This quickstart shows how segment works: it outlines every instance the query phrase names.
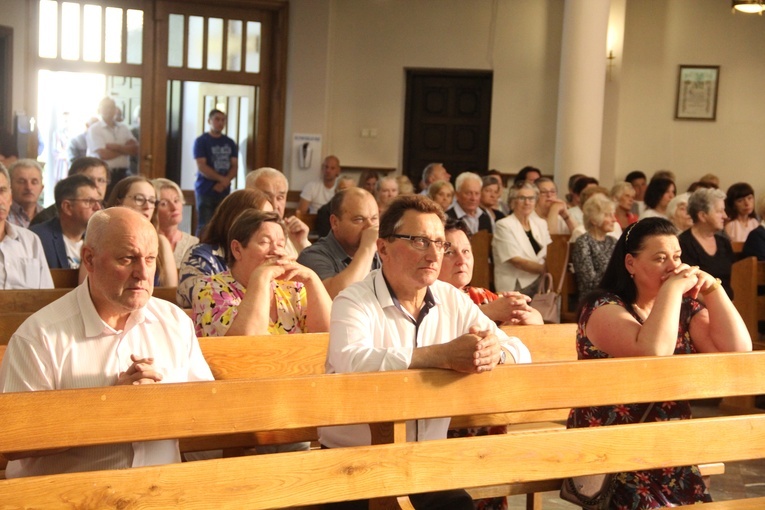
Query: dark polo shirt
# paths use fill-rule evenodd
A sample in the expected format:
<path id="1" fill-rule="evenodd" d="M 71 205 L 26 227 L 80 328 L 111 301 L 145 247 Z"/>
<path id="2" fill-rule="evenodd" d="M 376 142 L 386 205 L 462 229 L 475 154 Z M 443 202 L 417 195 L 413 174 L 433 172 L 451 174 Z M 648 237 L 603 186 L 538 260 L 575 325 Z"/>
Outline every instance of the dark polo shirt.
<path id="1" fill-rule="evenodd" d="M 328 235 L 320 239 L 302 251 L 298 257 L 297 262 L 313 270 L 319 277 L 322 280 L 333 277 L 345 269 L 353 259 L 344 250 L 334 236 L 332 231 Z M 370 270 L 378 269 L 382 266 L 376 252 Z"/>

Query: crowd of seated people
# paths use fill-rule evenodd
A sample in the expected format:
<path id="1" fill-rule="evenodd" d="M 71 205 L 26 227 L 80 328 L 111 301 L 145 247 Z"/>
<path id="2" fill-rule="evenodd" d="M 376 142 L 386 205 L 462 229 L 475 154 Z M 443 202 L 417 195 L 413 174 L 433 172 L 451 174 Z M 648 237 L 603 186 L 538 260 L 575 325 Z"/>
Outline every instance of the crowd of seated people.
<path id="1" fill-rule="evenodd" d="M 297 216 L 285 215 L 288 183 L 281 171 L 265 167 L 249 173 L 245 189 L 232 192 L 218 206 L 198 239 L 182 229 L 184 198 L 180 187 L 171 180 L 129 176 L 117 182 L 103 205 L 103 189 L 109 181 L 108 165 L 93 157 L 72 165 L 71 176 L 56 183 L 54 215 L 28 230 L 8 222 L 15 191 L 28 199 L 36 193 L 34 209 L 20 199 L 16 215 L 31 224 L 40 215 L 41 169 L 21 159 L 11 173 L 0 171 L 0 252 L 4 258 L 4 288 L 52 288 L 49 267 L 76 267 L 94 284 L 89 291 L 96 315 L 128 329 L 157 307 L 153 300 L 120 298 L 97 293 L 109 288 L 106 252 L 120 250 L 119 234 L 129 227 L 140 233 L 140 240 L 128 231 L 123 273 L 138 274 L 142 293 L 156 286 L 177 287 L 177 303 L 191 312 L 193 325 L 175 311 L 165 316 L 184 329 L 183 342 L 194 366 L 183 380 L 206 380 L 212 377 L 198 359 L 198 346 L 190 339 L 189 328 L 198 336 L 250 335 L 331 332 L 329 370 L 340 372 L 422 367 L 449 368 L 469 373 L 488 371 L 500 364 L 529 361 L 520 341 L 497 331 L 498 324 L 542 324 L 542 315 L 529 304 L 546 271 L 551 234 L 570 234 L 572 263 L 582 306 L 579 318 L 581 335 L 573 340 L 581 358 L 735 350 L 748 350 L 748 337 L 730 300 L 730 270 L 734 255 L 731 242 L 745 240 L 744 252 L 765 260 L 765 226 L 757 222 L 752 185 L 738 182 L 723 193 L 710 175 L 698 179 L 693 193 L 677 195 L 674 175 L 658 172 L 647 182 L 642 171 L 606 190 L 590 175 L 571 180 L 571 201 L 558 199 L 556 183 L 535 167 L 524 167 L 504 204 L 502 177 L 463 171 L 455 180 L 440 163 L 423 173 L 422 193 L 402 188 L 397 177 L 367 173 L 358 180 L 339 174 L 339 159 L 326 158 L 319 190 L 305 206 L 323 211 L 329 226 L 313 244 L 308 239 L 308 226 Z M 154 367 L 167 365 L 142 351 L 130 352 L 117 375 L 98 384 L 170 382 Z M 474 264 L 471 236 L 481 229 L 493 233 L 494 289 L 471 286 Z M 708 499 L 692 468 L 678 468 L 665 476 L 688 481 L 693 491 L 663 491 L 667 504 Z M 627 473 L 618 488 L 620 501 L 631 505 L 643 496 L 632 491 L 634 477 L 646 477 L 652 486 L 666 486 L 657 473 Z M 18 374 L 29 347 L 16 340 L 10 358 L 18 366 L 0 368 L 0 390 L 20 387 L 4 378 Z M 685 406 L 669 416 L 651 405 L 627 406 L 629 422 L 646 413 L 661 419 L 687 418 Z M 57 266 L 46 249 L 51 224 L 68 239 L 52 248 L 65 254 Z M 569 427 L 586 426 L 584 416 L 611 414 L 612 407 L 572 411 Z M 322 435 L 330 449 L 360 442 L 340 440 L 337 432 Z M 444 363 L 448 356 L 469 353 L 476 362 L 463 365 Z M 476 320 L 481 328 L 465 327 L 451 321 L 457 313 Z M 634 212 L 638 197 L 644 198 L 643 220 Z M 432 333 L 424 347 L 413 349 L 412 342 Z M 473 435 L 496 431 L 462 430 L 452 435 Z M 503 508 L 502 501 L 486 502 L 483 508 Z M 726 341 L 719 341 L 712 333 L 729 331 Z M 25 270 L 14 270 L 17 252 Z M 370 325 L 374 313 L 384 318 Z M 763 217 L 764 200 L 756 212 Z"/>

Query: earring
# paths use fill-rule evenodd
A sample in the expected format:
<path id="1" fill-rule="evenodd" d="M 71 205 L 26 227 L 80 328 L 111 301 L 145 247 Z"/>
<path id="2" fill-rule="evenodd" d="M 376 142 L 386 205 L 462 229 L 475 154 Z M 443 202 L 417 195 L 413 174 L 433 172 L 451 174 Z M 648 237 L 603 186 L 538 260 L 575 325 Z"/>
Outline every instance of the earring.
<path id="1" fill-rule="evenodd" d="M 630 273 L 630 278 L 634 279 L 634 274 Z"/>

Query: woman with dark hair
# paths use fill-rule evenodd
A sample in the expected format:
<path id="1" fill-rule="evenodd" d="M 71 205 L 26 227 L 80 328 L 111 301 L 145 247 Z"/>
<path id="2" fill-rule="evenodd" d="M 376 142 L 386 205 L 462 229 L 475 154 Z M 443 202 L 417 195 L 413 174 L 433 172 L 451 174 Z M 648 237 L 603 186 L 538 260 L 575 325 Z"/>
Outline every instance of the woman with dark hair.
<path id="1" fill-rule="evenodd" d="M 724 205 L 725 194 L 721 190 L 713 188 L 699 188 L 688 199 L 687 210 L 694 224 L 678 236 L 682 253 L 682 261 L 692 266 L 697 266 L 702 270 L 721 280 L 722 285 L 729 297 L 733 299 L 733 291 L 731 287 L 731 275 L 734 256 L 730 240 L 721 233 L 726 217 Z"/>
<path id="2" fill-rule="evenodd" d="M 755 256 L 760 261 L 765 261 L 765 220 L 763 220 L 760 225 L 749 233 L 743 247 L 742 256 L 745 257 Z M 765 197 L 761 197 L 758 202 L 757 207 L 757 211 L 761 218 L 765 218 Z"/>
<path id="3" fill-rule="evenodd" d="M 141 176 L 131 176 L 120 180 L 114 187 L 106 203 L 106 207 L 124 206 L 134 210 L 145 216 L 154 226 L 158 233 L 158 250 L 157 269 L 154 280 L 155 286 L 174 287 L 178 285 L 178 272 L 170 241 L 159 230 L 159 221 L 158 217 L 156 191 L 151 181 Z M 82 270 L 79 277 L 84 278 Z"/>
<path id="4" fill-rule="evenodd" d="M 673 180 L 659 177 L 651 180 L 646 190 L 644 200 L 646 208 L 640 216 L 641 220 L 645 218 L 656 217 L 666 218 L 666 209 L 669 203 L 676 194 L 676 187 Z"/>
<path id="5" fill-rule="evenodd" d="M 725 200 L 725 210 L 729 220 L 725 226 L 724 230 L 732 242 L 745 242 L 750 232 L 756 228 L 759 224 L 755 212 L 755 206 L 754 191 L 751 185 L 742 182 L 733 184 L 728 188 Z"/>
<path id="6" fill-rule="evenodd" d="M 518 173 L 514 179 L 514 186 L 519 187 L 525 183 L 534 184 L 535 181 L 542 176 L 541 170 L 532 166 L 524 166 Z"/>
<path id="7" fill-rule="evenodd" d="M 618 241 L 599 287 L 582 300 L 579 316 L 576 347 L 579 359 L 612 358 L 634 356 L 665 356 L 704 352 L 751 351 L 751 339 L 742 319 L 717 280 L 697 267 L 682 263 L 680 247 L 673 224 L 664 218 L 649 218 L 633 224 L 625 230 Z M 610 508 L 657 508 L 707 502 L 711 499 L 696 465 L 620 473 L 615 478 L 615 489 Z M 569 428 L 626 424 L 644 421 L 649 422 L 692 418 L 689 401 L 668 402 L 612 405 L 572 409 L 567 424 Z"/>
<path id="8" fill-rule="evenodd" d="M 358 187 L 365 189 L 369 192 L 374 195 L 375 193 L 377 181 L 379 180 L 379 175 L 376 171 L 372 170 L 366 170 L 362 172 L 362 173 L 358 181 Z"/>
<path id="9" fill-rule="evenodd" d="M 328 331 L 331 300 L 316 273 L 286 255 L 286 227 L 277 213 L 248 209 L 237 216 L 228 232 L 227 257 L 228 270 L 197 279 L 192 292 L 192 306 L 198 336 L 285 334 Z"/>
<path id="10" fill-rule="evenodd" d="M 250 208 L 265 211 L 274 211 L 273 205 L 266 194 L 252 189 L 236 190 L 225 198 L 217 208 L 210 221 L 205 227 L 201 234 L 199 244 L 193 246 L 186 252 L 180 265 L 180 274 L 176 298 L 178 305 L 184 308 L 191 308 L 193 286 L 199 278 L 222 272 L 228 269 L 228 265 L 226 261 L 227 251 L 227 234 L 236 217 L 244 211 Z"/>

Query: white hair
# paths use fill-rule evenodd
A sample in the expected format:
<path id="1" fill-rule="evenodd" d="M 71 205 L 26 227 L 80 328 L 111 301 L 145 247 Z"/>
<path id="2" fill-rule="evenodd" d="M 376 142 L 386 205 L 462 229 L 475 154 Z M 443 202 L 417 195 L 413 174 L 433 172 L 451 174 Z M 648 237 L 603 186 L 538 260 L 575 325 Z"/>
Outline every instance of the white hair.
<path id="1" fill-rule="evenodd" d="M 463 172 L 456 178 L 455 185 L 455 189 L 459 191 L 464 183 L 471 181 L 477 183 L 480 188 L 483 184 L 482 178 L 478 174 L 471 172 Z"/>

